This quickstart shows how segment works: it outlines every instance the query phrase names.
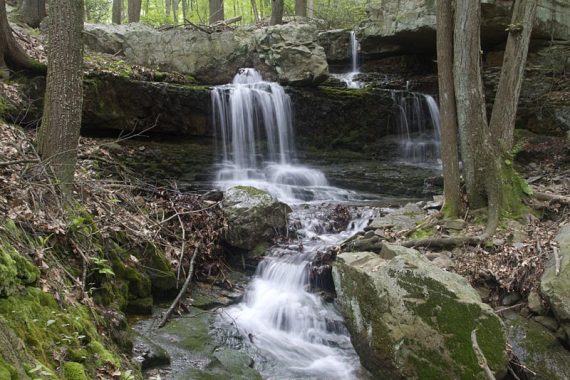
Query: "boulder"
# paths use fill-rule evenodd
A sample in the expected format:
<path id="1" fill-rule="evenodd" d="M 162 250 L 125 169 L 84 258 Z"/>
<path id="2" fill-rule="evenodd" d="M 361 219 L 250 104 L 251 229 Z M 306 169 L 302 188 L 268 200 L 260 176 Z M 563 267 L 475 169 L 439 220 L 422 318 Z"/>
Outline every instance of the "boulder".
<path id="1" fill-rule="evenodd" d="M 570 352 L 563 347 L 554 335 L 537 323 L 531 320 L 528 320 L 515 313 L 510 313 L 505 316 L 505 323 L 507 327 L 509 344 L 512 348 L 513 353 L 524 367 L 532 372 L 525 371 L 525 378 L 530 379 L 539 379 L 560 380 L 570 378 Z"/>
<path id="2" fill-rule="evenodd" d="M 237 186 L 226 190 L 222 204 L 228 226 L 224 241 L 227 245 L 244 250 L 253 251 L 257 254 L 262 254 L 275 238 L 286 232 L 288 221 L 288 215 L 291 211 L 290 207 L 263 191 L 249 186 Z"/>
<path id="3" fill-rule="evenodd" d="M 570 328 L 570 225 L 564 225 L 561 229 L 555 240 L 559 243 L 559 250 L 558 254 L 560 263 L 558 272 L 555 258 L 552 258 L 546 267 L 540 283 L 540 292 L 549 305 L 555 317 L 567 332 Z"/>
<path id="4" fill-rule="evenodd" d="M 348 61 L 351 57 L 352 54 L 351 49 L 350 32 L 344 29 L 335 29 L 333 30 L 329 30 L 319 33 L 317 38 L 318 44 L 322 46 L 329 61 Z"/>
<path id="5" fill-rule="evenodd" d="M 380 255 L 368 252 L 346 252 L 338 256 L 333 268 L 333 277 L 337 293 L 337 300 L 346 321 L 353 343 L 362 363 L 375 378 L 408 379 L 477 379 L 485 378 L 472 347 L 471 334 L 476 329 L 478 344 L 496 377 L 501 379 L 505 374 L 508 365 L 505 328 L 501 320 L 488 305 L 482 303 L 479 294 L 459 275 L 441 270 L 415 250 L 386 243 Z"/>
<path id="6" fill-rule="evenodd" d="M 244 27 L 231 31 L 208 33 L 199 30 L 178 28 L 162 31 L 140 24 L 117 25 L 85 24 L 86 35 L 85 42 L 88 47 L 96 51 L 115 54 L 122 53 L 128 62 L 165 71 L 173 71 L 193 76 L 203 83 L 218 84 L 231 82 L 238 69 L 244 67 L 254 67 L 263 73 L 266 79 L 277 80 L 285 84 L 318 84 L 328 78 L 328 66 L 323 48 L 316 43 L 317 31 L 314 25 L 300 23 L 291 23 L 257 29 L 249 27 Z"/>
<path id="7" fill-rule="evenodd" d="M 396 53 L 431 53 L 435 52 L 436 2 L 432 0 L 387 0 L 380 2 L 369 3 L 366 8 L 368 19 L 360 25 L 358 32 L 362 53 L 370 55 L 388 55 Z M 543 0 L 538 2 L 537 14 L 533 32 L 533 38 L 550 40 L 550 38 L 564 40 L 570 39 L 570 3 L 557 0 Z M 512 1 L 482 1 L 482 42 L 484 46 L 496 45 L 505 41 L 507 36 L 506 27 L 510 22 Z"/>

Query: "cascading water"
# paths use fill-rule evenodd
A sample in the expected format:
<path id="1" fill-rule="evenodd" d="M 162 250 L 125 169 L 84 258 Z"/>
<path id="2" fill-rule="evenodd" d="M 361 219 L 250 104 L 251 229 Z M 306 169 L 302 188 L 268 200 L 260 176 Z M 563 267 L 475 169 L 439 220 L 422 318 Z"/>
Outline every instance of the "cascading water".
<path id="1" fill-rule="evenodd" d="M 295 206 L 292 216 L 303 225 L 297 232 L 302 237 L 299 246 L 286 245 L 273 247 L 257 269 L 255 277 L 249 286 L 242 303 L 228 309 L 221 317 L 228 323 L 233 323 L 245 340 L 250 342 L 256 353 L 256 367 L 267 379 L 368 379 L 366 371 L 361 368 L 359 359 L 351 344 L 349 335 L 339 314 L 330 303 L 325 303 L 320 296 L 309 292 L 310 263 L 319 251 L 323 252 L 329 247 L 340 242 L 366 226 L 375 213 L 374 209 L 367 209 L 354 219 L 344 232 L 326 232 L 326 225 L 331 216 L 315 205 L 309 208 Z"/>
<path id="2" fill-rule="evenodd" d="M 335 76 L 346 84 L 348 88 L 354 88 L 356 89 L 364 87 L 364 83 L 354 80 L 354 77 L 359 74 L 358 59 L 359 43 L 357 39 L 355 31 L 350 31 L 351 56 L 351 63 L 352 65 L 350 73 L 339 74 L 335 74 Z"/>
<path id="3" fill-rule="evenodd" d="M 404 92 L 392 92 L 394 103 L 398 110 L 397 119 L 397 126 L 401 151 L 401 155 L 404 160 L 414 163 L 437 163 L 441 156 L 441 143 L 440 116 L 438 106 L 435 100 L 432 96 L 424 94 Z"/>
<path id="4" fill-rule="evenodd" d="M 356 217 L 345 231 L 327 231 L 326 225 L 331 221 L 330 204 L 298 204 L 305 201 L 349 199 L 354 193 L 329 186 L 324 174 L 320 171 L 296 164 L 290 104 L 289 98 L 279 84 L 264 81 L 254 69 L 242 69 L 236 76 L 232 84 L 216 87 L 212 93 L 214 120 L 218 131 L 222 161 L 217 176 L 217 185 L 223 189 L 236 185 L 249 185 L 266 190 L 281 200 L 291 204 L 294 210 L 291 217 L 297 220 L 301 227 L 296 232 L 300 240 L 298 245 L 275 246 L 267 252 L 245 294 L 243 301 L 220 314 L 219 322 L 237 329 L 251 350 L 255 352 L 256 367 L 267 379 L 352 379 L 365 377 L 341 317 L 331 304 L 323 301 L 321 297 L 310 292 L 310 263 L 319 251 L 323 252 L 332 245 L 338 243 L 366 225 L 375 211 L 369 208 Z"/>
<path id="5" fill-rule="evenodd" d="M 279 84 L 264 81 L 259 73 L 252 68 L 241 69 L 235 77 L 232 84 L 215 87 L 212 93 L 212 102 L 214 113 L 214 120 L 223 159 L 217 174 L 216 184 L 223 189 L 238 185 L 249 185 L 265 190 L 280 199 L 289 202 L 304 200 L 325 200 L 346 198 L 348 192 L 331 187 L 323 173 L 317 170 L 296 164 L 290 98 Z"/>

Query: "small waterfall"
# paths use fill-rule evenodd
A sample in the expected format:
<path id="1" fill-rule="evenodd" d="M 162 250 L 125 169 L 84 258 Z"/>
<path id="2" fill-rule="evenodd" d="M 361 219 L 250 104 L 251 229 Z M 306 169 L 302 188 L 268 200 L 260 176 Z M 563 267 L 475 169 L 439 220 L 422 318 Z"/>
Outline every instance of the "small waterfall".
<path id="1" fill-rule="evenodd" d="M 322 211 L 322 205 L 309 208 L 303 207 L 294 208 L 292 217 L 302 225 L 298 233 L 301 239 L 302 249 L 295 246 L 278 246 L 273 248 L 259 265 L 255 277 L 248 287 L 243 302 L 226 310 L 221 317 L 228 323 L 233 323 L 239 331 L 261 354 L 258 365 L 265 379 L 325 379 L 348 380 L 359 378 L 360 367 L 358 358 L 350 342 L 350 338 L 341 318 L 332 305 L 323 302 L 322 298 L 308 291 L 310 279 L 310 262 L 319 251 L 324 252 L 330 246 L 338 243 L 365 227 L 376 212 L 372 209 L 361 211 L 361 215 L 355 215 L 347 230 L 339 233 L 323 232 L 325 225 L 330 222 L 330 214 Z"/>
<path id="2" fill-rule="evenodd" d="M 354 80 L 354 77 L 360 73 L 358 63 L 359 47 L 359 43 L 357 39 L 355 31 L 350 31 L 351 57 L 351 62 L 352 66 L 351 68 L 351 72 L 342 74 L 336 74 L 335 76 L 346 84 L 348 88 L 354 88 L 356 89 L 364 87 L 364 83 Z"/>
<path id="3" fill-rule="evenodd" d="M 281 200 L 292 202 L 300 200 L 341 199 L 347 193 L 331 187 L 323 173 L 317 170 L 296 164 L 290 98 L 279 84 L 264 81 L 259 73 L 250 67 L 240 70 L 231 84 L 214 87 L 212 95 L 213 118 L 223 160 L 217 174 L 217 185 L 223 189 L 238 185 L 250 185 L 267 191 Z"/>
<path id="4" fill-rule="evenodd" d="M 404 160 L 414 163 L 437 163 L 441 156 L 441 138 L 439 109 L 435 100 L 432 96 L 424 94 L 404 92 L 392 92 L 392 97 L 396 106 L 398 111 L 396 119 L 401 155 Z"/>

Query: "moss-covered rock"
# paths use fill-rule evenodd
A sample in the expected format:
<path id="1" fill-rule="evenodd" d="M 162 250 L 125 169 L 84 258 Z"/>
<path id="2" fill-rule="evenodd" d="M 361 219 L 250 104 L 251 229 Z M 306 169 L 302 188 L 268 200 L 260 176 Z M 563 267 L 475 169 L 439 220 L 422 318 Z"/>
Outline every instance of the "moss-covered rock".
<path id="1" fill-rule="evenodd" d="M 250 186 L 236 186 L 226 191 L 224 195 L 223 207 L 228 223 L 228 229 L 224 239 L 225 243 L 233 247 L 253 252 L 258 246 L 266 246 L 272 243 L 273 239 L 286 231 L 288 220 L 288 215 L 291 211 L 290 207 L 274 198 L 266 192 Z"/>
<path id="2" fill-rule="evenodd" d="M 526 319 L 515 313 L 511 313 L 506 315 L 505 323 L 507 327 L 509 344 L 511 345 L 513 353 L 524 367 L 530 371 L 524 370 L 525 374 L 525 378 L 532 379 L 557 380 L 570 379 L 570 352 L 563 347 L 555 336 L 539 324 L 531 320 Z"/>
<path id="3" fill-rule="evenodd" d="M 25 285 L 30 285 L 36 282 L 39 277 L 39 270 L 31 261 L 14 249 L 14 247 L 7 242 L 0 239 L 0 297 L 14 295 L 20 286 Z"/>
<path id="4" fill-rule="evenodd" d="M 476 329 L 479 345 L 496 377 L 501 378 L 506 372 L 507 362 L 505 329 L 500 319 L 489 306 L 482 303 L 478 294 L 461 276 L 444 271 L 433 265 L 417 251 L 389 245 L 382 255 L 366 252 L 347 252 L 339 255 L 333 269 L 333 276 L 340 305 L 352 337 L 352 341 L 364 364 L 377 378 L 442 379 L 478 379 L 484 377 L 472 347 L 471 332 Z"/>
<path id="5" fill-rule="evenodd" d="M 557 273 L 557 268 L 554 257 L 546 268 L 541 280 L 540 291 L 544 299 L 547 301 L 555 316 L 561 325 L 570 327 L 570 225 L 563 226 L 556 238 L 559 245 L 559 256 L 560 260 L 559 273 Z M 567 341 L 570 343 L 570 336 Z"/>
<path id="6" fill-rule="evenodd" d="M 84 367 L 82 364 L 74 362 L 66 362 L 63 367 L 64 377 L 65 380 L 88 380 L 87 375 L 86 377 Z"/>

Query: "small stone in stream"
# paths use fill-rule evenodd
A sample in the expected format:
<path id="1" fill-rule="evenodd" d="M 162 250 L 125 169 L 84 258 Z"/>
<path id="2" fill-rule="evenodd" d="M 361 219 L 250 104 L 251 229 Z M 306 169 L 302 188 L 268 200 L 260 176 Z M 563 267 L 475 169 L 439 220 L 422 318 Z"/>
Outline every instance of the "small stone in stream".
<path id="1" fill-rule="evenodd" d="M 510 293 L 503 297 L 502 301 L 502 305 L 507 307 L 515 305 L 521 298 L 520 294 L 519 294 L 515 292 L 514 293 Z"/>
<path id="2" fill-rule="evenodd" d="M 461 219 L 455 219 L 453 220 L 445 220 L 443 226 L 445 228 L 449 230 L 453 230 L 460 231 L 464 228 L 465 224 L 465 221 Z"/>
<path id="3" fill-rule="evenodd" d="M 540 315 L 544 314 L 545 310 L 540 296 L 537 291 L 533 289 L 529 294 L 528 299 L 528 308 L 534 313 Z"/>
<path id="4" fill-rule="evenodd" d="M 553 318 L 544 316 L 535 316 L 534 320 L 549 330 L 553 332 L 555 332 L 558 330 L 559 326 L 558 322 Z"/>

